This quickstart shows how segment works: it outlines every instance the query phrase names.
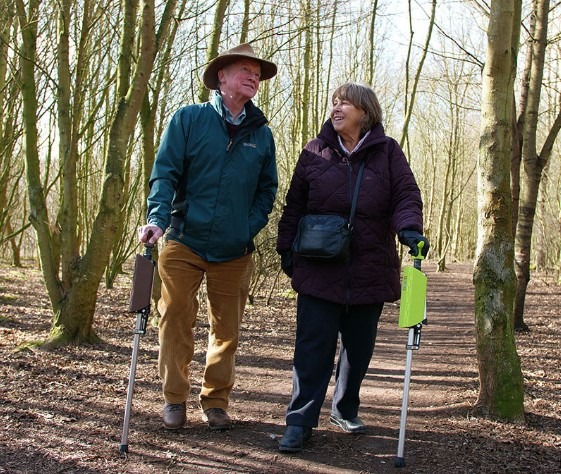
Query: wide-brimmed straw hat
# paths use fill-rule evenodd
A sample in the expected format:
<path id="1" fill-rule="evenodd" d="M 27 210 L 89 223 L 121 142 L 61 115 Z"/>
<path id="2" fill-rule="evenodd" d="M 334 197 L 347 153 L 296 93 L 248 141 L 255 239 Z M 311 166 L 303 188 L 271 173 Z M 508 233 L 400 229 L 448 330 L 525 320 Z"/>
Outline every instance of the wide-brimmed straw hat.
<path id="1" fill-rule="evenodd" d="M 216 57 L 208 63 L 203 74 L 203 82 L 206 87 L 211 90 L 215 90 L 219 88 L 218 79 L 218 71 L 228 65 L 240 59 L 250 59 L 260 62 L 261 74 L 260 81 L 267 80 L 275 76 L 277 72 L 277 66 L 273 62 L 262 59 L 257 56 L 250 44 L 245 43 L 230 49 L 222 52 Z"/>

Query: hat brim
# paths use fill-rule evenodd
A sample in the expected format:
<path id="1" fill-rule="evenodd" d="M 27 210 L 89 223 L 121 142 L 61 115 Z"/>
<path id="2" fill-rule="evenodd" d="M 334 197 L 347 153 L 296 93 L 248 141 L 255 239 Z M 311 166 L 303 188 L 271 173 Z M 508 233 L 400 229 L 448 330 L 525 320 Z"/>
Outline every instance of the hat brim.
<path id="1" fill-rule="evenodd" d="M 261 72 L 260 81 L 269 80 L 277 74 L 277 67 L 274 63 L 254 56 L 243 54 L 229 54 L 224 56 L 218 56 L 211 61 L 207 66 L 203 74 L 203 82 L 206 88 L 212 90 L 218 90 L 218 71 L 231 64 L 241 59 L 248 59 L 256 61 L 260 64 Z"/>

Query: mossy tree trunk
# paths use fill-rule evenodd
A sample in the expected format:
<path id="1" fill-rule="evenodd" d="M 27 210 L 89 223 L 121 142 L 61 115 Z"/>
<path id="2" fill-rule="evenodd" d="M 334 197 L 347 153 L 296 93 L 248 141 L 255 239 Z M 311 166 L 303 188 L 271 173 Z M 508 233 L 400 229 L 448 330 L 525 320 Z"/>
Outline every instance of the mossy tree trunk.
<path id="1" fill-rule="evenodd" d="M 63 169 L 63 205 L 59 215 L 64 223 L 63 256 L 64 271 L 60 272 L 60 226 L 51 224 L 47 210 L 45 194 L 40 177 L 37 124 L 37 101 L 35 79 L 35 61 L 37 37 L 37 18 L 40 2 L 36 0 L 27 3 L 17 0 L 16 4 L 22 37 L 21 63 L 22 67 L 22 95 L 24 107 L 25 154 L 31 221 L 36 231 L 43 276 L 53 311 L 53 322 L 46 346 L 52 347 L 68 343 L 89 343 L 99 340 L 92 327 L 99 285 L 109 260 L 118 225 L 123 202 L 128 144 L 133 133 L 152 70 L 156 52 L 155 29 L 155 9 L 153 0 L 144 0 L 139 7 L 139 1 L 122 1 L 123 14 L 116 88 L 117 106 L 110 126 L 108 147 L 104 158 L 103 183 L 90 239 L 83 257 L 78 256 L 75 244 L 75 189 L 64 189 L 76 187 L 75 177 L 77 105 L 73 108 L 69 94 L 70 84 L 68 61 L 68 33 L 71 2 L 65 1 L 61 3 L 58 64 L 60 72 L 59 97 L 59 117 L 61 161 L 66 165 Z M 161 22 L 170 21 L 171 15 L 164 15 Z M 167 2 L 173 11 L 176 2 Z M 81 78 L 77 77 L 75 84 L 79 84 Z M 78 62 L 78 74 L 82 70 Z"/>
<path id="2" fill-rule="evenodd" d="M 515 290 L 515 282 L 510 183 L 510 164 L 512 133 L 513 93 L 517 47 L 520 27 L 521 0 L 492 0 L 488 32 L 487 56 L 483 74 L 481 133 L 478 166 L 478 242 L 474 272 L 475 299 L 476 338 L 480 385 L 475 411 L 494 417 L 513 420 L 522 418 L 524 413 L 524 390 L 520 362 L 516 349 L 513 326 L 513 309 Z"/>
<path id="3" fill-rule="evenodd" d="M 133 57 L 137 54 L 132 47 L 135 43 L 138 2 L 123 1 L 124 14 L 120 42 L 120 51 L 117 78 L 118 105 L 109 131 L 109 144 L 105 158 L 103 184 L 97 214 L 93 224 L 91 237 L 84 255 L 75 265 L 71 289 L 67 290 L 58 310 L 55 314 L 48 344 L 54 346 L 70 342 L 93 342 L 98 339 L 93 330 L 93 318 L 100 281 L 107 266 L 117 230 L 120 213 L 123 203 L 127 146 L 133 132 L 152 69 L 155 55 L 155 18 L 153 1 L 142 2 L 140 15 L 142 19 L 139 26 L 140 44 L 138 62 L 134 66 Z"/>

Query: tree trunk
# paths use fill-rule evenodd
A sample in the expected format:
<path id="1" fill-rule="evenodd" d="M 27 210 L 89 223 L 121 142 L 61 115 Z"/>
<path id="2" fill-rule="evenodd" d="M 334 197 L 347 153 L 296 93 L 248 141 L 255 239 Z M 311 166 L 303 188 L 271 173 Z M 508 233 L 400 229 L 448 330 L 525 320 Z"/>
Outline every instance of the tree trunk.
<path id="1" fill-rule="evenodd" d="M 6 241 L 10 242 L 12 253 L 12 261 L 14 266 L 21 266 L 21 234 L 16 241 L 17 235 L 23 232 L 13 230 L 16 223 L 13 223 L 19 213 L 22 222 L 26 221 L 25 200 L 21 199 L 21 187 L 20 183 L 24 172 L 24 167 L 16 158 L 15 148 L 17 132 L 14 126 L 16 125 L 12 119 L 19 104 L 19 94 L 15 93 L 15 78 L 11 78 L 12 84 L 9 88 L 3 79 L 5 72 L 0 71 L 0 89 L 8 93 L 0 94 L 0 245 Z M 30 224 L 24 225 L 24 229 Z"/>
<path id="2" fill-rule="evenodd" d="M 333 5 L 333 9 L 331 15 L 330 29 L 329 38 L 329 50 L 327 54 L 328 57 L 327 62 L 327 69 L 325 79 L 326 84 L 329 84 L 331 81 L 334 54 L 333 53 L 334 39 L 336 31 L 336 22 L 338 15 L 338 7 L 339 3 L 338 0 L 334 0 Z M 331 97 L 326 92 L 323 110 L 326 111 L 329 109 Z"/>
<path id="3" fill-rule="evenodd" d="M 159 61 L 158 74 L 155 79 L 155 83 L 151 89 L 153 91 L 151 99 L 149 94 L 145 94 L 140 114 L 140 118 L 143 160 L 142 165 L 142 177 L 143 189 L 142 194 L 143 198 L 141 215 L 145 218 L 147 210 L 147 199 L 150 191 L 149 182 L 152 168 L 155 160 L 157 139 L 155 135 L 157 109 L 166 102 L 165 94 L 161 93 L 166 89 L 166 83 L 169 79 L 170 58 L 172 57 L 173 45 L 180 23 L 170 21 L 173 10 L 169 8 L 177 2 L 168 2 L 166 8 L 167 12 L 162 23 L 170 25 L 170 31 L 166 32 L 161 27 L 157 35 L 157 46 L 159 50 L 163 50 Z M 159 318 L 157 303 L 161 295 L 161 280 L 158 272 L 155 272 L 152 290 L 153 310 L 156 320 Z M 177 16 L 182 17 L 186 8 L 187 0 L 182 0 L 178 9 Z M 152 251 L 152 258 L 157 264 L 158 256 L 158 249 L 156 245 Z"/>
<path id="4" fill-rule="evenodd" d="M 249 22 L 250 4 L 250 0 L 244 0 L 244 11 L 240 36 L 240 44 L 246 43 L 248 42 Z"/>
<path id="5" fill-rule="evenodd" d="M 524 321 L 524 308 L 527 289 L 530 277 L 531 243 L 538 195 L 543 169 L 548 160 L 552 149 L 543 148 L 540 154 L 537 150 L 537 138 L 538 118 L 547 41 L 547 35 L 549 4 L 549 0 L 534 0 L 535 33 L 531 47 L 531 59 L 527 91 L 527 106 L 522 133 L 522 161 L 520 183 L 520 201 L 515 243 L 515 255 L 517 282 L 514 312 L 514 326 L 516 330 L 527 330 L 528 327 Z M 555 125 L 549 133 L 549 137 L 554 141 L 559 129 L 555 130 Z"/>
<path id="6" fill-rule="evenodd" d="M 142 205 L 142 215 L 146 217 L 147 207 L 147 199 L 150 191 L 149 186 L 149 181 L 156 154 L 155 147 L 155 139 L 154 135 L 155 129 L 155 120 L 158 101 L 158 93 L 161 89 L 157 86 L 154 90 L 155 97 L 151 106 L 148 95 L 145 96 L 140 116 L 141 127 L 142 131 L 142 147 L 143 153 L 142 182 L 144 183 L 142 195 L 144 199 Z M 152 290 L 153 307 L 157 318 L 159 317 L 157 307 L 157 302 L 161 295 L 161 280 L 158 272 L 155 272 Z M 154 246 L 152 253 L 152 260 L 157 263 L 158 259 L 158 247 Z"/>
<path id="7" fill-rule="evenodd" d="M 374 53 L 376 48 L 375 39 L 375 30 L 377 14 L 378 6 L 378 0 L 374 0 L 372 3 L 370 18 L 369 37 L 369 54 L 368 63 L 367 84 L 372 86 L 374 81 Z"/>
<path id="8" fill-rule="evenodd" d="M 306 0 L 302 17 L 302 28 L 304 31 L 304 58 L 302 67 L 303 69 L 304 75 L 301 98 L 302 122 L 300 143 L 302 149 L 310 139 L 309 124 L 310 102 L 311 76 L 310 71 L 311 67 L 312 49 L 312 37 L 311 4 L 310 0 Z"/>
<path id="9" fill-rule="evenodd" d="M 30 206 L 30 220 L 36 232 L 41 266 L 48 295 L 54 312 L 60 311 L 63 295 L 58 274 L 58 263 L 54 254 L 52 233 L 59 230 L 50 223 L 43 186 L 41 180 L 38 146 L 36 81 L 35 76 L 35 67 L 38 15 L 40 0 L 30 0 L 26 12 L 24 0 L 16 0 L 17 15 L 22 37 L 20 57 L 22 83 L 21 87 L 23 107 L 24 151 L 26 166 L 26 176 Z"/>
<path id="10" fill-rule="evenodd" d="M 132 2 L 122 2 L 125 6 L 117 87 L 120 98 L 110 131 L 108 148 L 106 152 L 103 185 L 98 211 L 93 224 L 91 236 L 85 256 L 75 265 L 72 289 L 67 292 L 64 299 L 55 311 L 50 337 L 46 345 L 51 347 L 69 342 L 94 342 L 98 339 L 92 328 L 98 288 L 109 259 L 112 246 L 118 226 L 118 220 L 123 203 L 125 168 L 127 145 L 133 131 L 151 72 L 155 55 L 154 2 L 146 0 L 142 6 L 142 16 L 140 50 L 134 76 L 131 72 L 133 52 L 130 45 L 135 43 L 135 17 L 136 5 Z"/>
<path id="11" fill-rule="evenodd" d="M 15 195 L 14 190 L 18 188 L 12 184 L 12 176 L 15 166 L 14 159 L 15 133 L 13 115 L 17 95 L 10 92 L 16 88 L 9 84 L 15 82 L 12 73 L 8 73 L 8 60 L 10 40 L 10 32 L 14 18 L 14 7 L 11 1 L 0 5 L 0 15 L 4 20 L 0 25 L 0 92 L 0 137 L 0 242 L 7 235 L 11 235 L 13 231 L 10 220 L 12 214 L 10 210 L 14 202 Z"/>
<path id="12" fill-rule="evenodd" d="M 78 144 L 77 137 L 78 131 L 75 126 L 79 123 L 79 118 L 73 115 L 73 112 L 80 114 L 79 109 L 72 110 L 70 51 L 70 43 L 69 39 L 71 19 L 70 15 L 72 0 L 61 0 L 58 22 L 58 48 L 57 52 L 58 72 L 58 119 L 59 157 L 61 161 L 62 177 L 61 189 L 62 193 L 62 201 L 58 220 L 60 224 L 62 279 L 62 290 L 65 294 L 72 286 L 74 266 L 79 257 L 79 250 L 77 232 L 78 200 L 77 195 L 77 178 Z M 74 99 L 77 103 L 81 103 L 81 79 L 82 69 L 79 64 L 76 70 L 76 83 L 74 88 Z M 85 1 L 83 7 L 84 23 L 88 24 L 89 10 L 89 2 Z M 80 63 L 86 52 L 79 48 L 75 53 Z M 82 35 L 87 35 L 86 31 L 82 30 Z M 79 46 L 83 46 L 85 41 L 81 41 Z"/>
<path id="13" fill-rule="evenodd" d="M 480 383 L 475 411 L 494 417 L 514 420 L 524 418 L 524 389 L 519 357 L 516 351 L 512 318 L 515 284 L 515 275 L 513 265 L 513 239 L 511 222 L 510 163 L 512 132 L 512 105 L 518 33 L 520 26 L 521 1 L 507 0 L 492 0 L 488 31 L 488 50 L 483 76 L 481 135 L 478 168 L 478 195 L 479 235 L 474 273 L 475 295 L 476 341 Z"/>
<path id="14" fill-rule="evenodd" d="M 214 16 L 213 26 L 210 43 L 209 43 L 207 51 L 207 63 L 211 61 L 218 53 L 222 29 L 224 22 L 225 13 L 229 5 L 229 0 L 218 0 L 216 4 L 215 17 Z M 199 102 L 206 102 L 209 98 L 209 90 L 201 83 L 199 91 Z"/>
<path id="15" fill-rule="evenodd" d="M 318 6 L 315 10 L 315 23 L 317 26 L 315 29 L 315 64 L 318 65 L 314 68 L 313 79 L 313 83 L 315 87 L 315 92 L 312 98 L 312 117 L 310 122 L 312 125 L 312 133 L 315 133 L 320 130 L 325 118 L 325 111 L 320 109 L 320 94 L 321 88 L 323 81 L 322 77 L 323 71 L 319 65 L 322 64 L 323 51 L 322 44 L 322 28 L 320 28 L 322 11 Z"/>
<path id="16" fill-rule="evenodd" d="M 437 2 L 436 0 L 432 0 L 431 14 L 430 19 L 429 26 L 421 58 L 415 76 L 410 94 L 410 99 L 408 99 L 408 83 L 406 86 L 405 118 L 400 141 L 400 145 L 403 149 L 407 140 L 407 148 L 408 146 L 408 133 L 409 123 L 412 115 L 416 94 L 425 59 L 427 55 L 435 19 Z M 413 42 L 413 31 L 411 25 L 411 32 L 409 50 L 409 52 Z M 411 20 L 411 2 L 409 2 L 409 14 Z M 410 56 L 408 53 L 408 57 L 406 69 L 408 69 Z M 407 156 L 411 156 L 411 153 L 407 152 Z"/>

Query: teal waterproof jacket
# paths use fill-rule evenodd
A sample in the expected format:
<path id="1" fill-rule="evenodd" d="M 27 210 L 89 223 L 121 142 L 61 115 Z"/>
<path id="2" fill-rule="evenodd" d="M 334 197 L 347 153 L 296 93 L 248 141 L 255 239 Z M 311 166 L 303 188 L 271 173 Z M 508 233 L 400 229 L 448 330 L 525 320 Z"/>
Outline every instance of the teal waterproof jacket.
<path id="1" fill-rule="evenodd" d="M 205 260 L 219 262 L 238 258 L 254 250 L 253 239 L 266 224 L 273 205 L 278 185 L 274 141 L 264 114 L 250 101 L 245 104 L 246 117 L 231 138 L 223 113 L 221 97 L 217 96 L 212 101 L 183 107 L 174 114 L 162 138 L 149 182 L 150 192 L 148 199 L 147 222 L 156 225 L 166 232 L 166 239 L 175 240 L 187 246 Z"/>

